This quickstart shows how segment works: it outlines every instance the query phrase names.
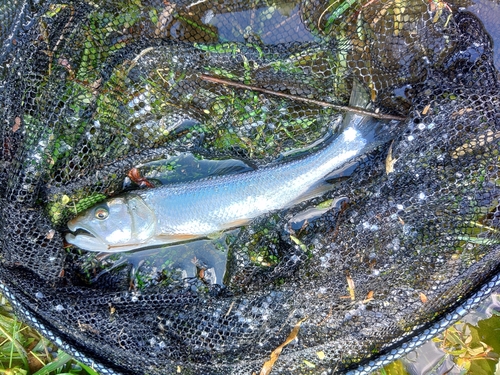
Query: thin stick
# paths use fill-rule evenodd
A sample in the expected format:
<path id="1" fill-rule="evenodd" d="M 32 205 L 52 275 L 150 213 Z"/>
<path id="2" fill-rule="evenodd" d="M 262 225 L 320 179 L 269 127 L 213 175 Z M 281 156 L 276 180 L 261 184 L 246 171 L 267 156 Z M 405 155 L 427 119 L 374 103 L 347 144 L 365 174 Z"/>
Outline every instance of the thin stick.
<path id="1" fill-rule="evenodd" d="M 399 116 L 371 112 L 358 107 L 344 106 L 338 105 L 316 100 L 293 95 L 274 91 L 258 87 L 251 86 L 228 80 L 213 77 L 202 74 L 200 76 L 202 80 L 210 82 L 232 86 L 243 89 L 256 91 L 268 94 L 286 98 L 293 100 L 300 101 L 324 107 L 335 108 L 333 109 L 344 111 L 350 111 L 361 115 L 365 115 L 380 119 L 395 120 L 404 121 L 406 118 Z"/>

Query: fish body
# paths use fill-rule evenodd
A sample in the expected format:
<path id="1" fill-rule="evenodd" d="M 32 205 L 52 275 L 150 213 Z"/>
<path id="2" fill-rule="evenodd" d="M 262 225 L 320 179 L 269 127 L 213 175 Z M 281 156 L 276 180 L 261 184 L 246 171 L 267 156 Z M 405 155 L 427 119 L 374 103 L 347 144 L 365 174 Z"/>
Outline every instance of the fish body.
<path id="1" fill-rule="evenodd" d="M 290 207 L 294 204 L 312 197 L 325 190 L 324 177 L 354 158 L 392 139 L 393 127 L 390 123 L 352 112 L 347 112 L 342 122 L 339 134 L 331 139 L 318 151 L 298 159 L 238 174 L 211 177 L 194 181 L 166 185 L 156 188 L 129 192 L 107 200 L 87 210 L 68 222 L 68 229 L 73 232 L 66 235 L 67 242 L 87 251 L 114 252 L 127 251 L 200 238 L 245 224 L 262 214 Z M 368 104 L 367 94 L 355 82 L 350 101 L 350 105 L 364 107 Z"/>
<path id="2" fill-rule="evenodd" d="M 200 180 L 163 186 L 156 188 L 128 192 L 120 196 L 109 199 L 82 213 L 67 223 L 69 230 L 79 232 L 65 235 L 67 242 L 87 251 L 116 252 L 127 251 L 204 237 L 231 228 L 240 226 L 265 213 L 286 208 L 315 195 L 315 191 L 324 183 L 324 177 L 350 160 L 371 150 L 392 138 L 390 126 L 387 122 L 348 112 L 343 121 L 343 131 L 320 150 L 307 156 L 287 162 L 239 174 L 210 177 Z"/>
<path id="3" fill-rule="evenodd" d="M 185 235 L 204 236 L 248 223 L 252 219 L 263 214 L 288 207 L 307 195 L 318 183 L 323 182 L 323 177 L 357 155 L 366 145 L 366 140 L 352 128 L 343 133 L 323 149 L 305 158 L 244 173 L 212 177 L 192 182 L 163 186 L 157 189 L 142 190 L 136 193 L 152 211 L 165 213 L 164 217 L 157 221 L 158 232 L 168 236 Z"/>

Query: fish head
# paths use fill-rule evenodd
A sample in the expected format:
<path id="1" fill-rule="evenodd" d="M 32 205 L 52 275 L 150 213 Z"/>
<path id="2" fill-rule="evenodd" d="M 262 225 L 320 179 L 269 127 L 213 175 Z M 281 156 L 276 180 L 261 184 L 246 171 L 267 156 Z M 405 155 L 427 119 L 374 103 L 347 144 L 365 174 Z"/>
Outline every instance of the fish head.
<path id="1" fill-rule="evenodd" d="M 80 214 L 68 222 L 68 229 L 73 232 L 66 235 L 67 242 L 87 251 L 110 252 L 120 252 L 133 250 L 145 246 L 148 240 L 154 236 L 156 228 L 156 218 L 153 212 L 139 195 L 112 198 L 100 203 Z"/>

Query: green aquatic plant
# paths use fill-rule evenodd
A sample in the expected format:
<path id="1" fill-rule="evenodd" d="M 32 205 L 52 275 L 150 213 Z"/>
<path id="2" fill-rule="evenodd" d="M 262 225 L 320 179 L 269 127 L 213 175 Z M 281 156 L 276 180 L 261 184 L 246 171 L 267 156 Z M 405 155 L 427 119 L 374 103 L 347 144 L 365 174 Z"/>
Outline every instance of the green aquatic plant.
<path id="1" fill-rule="evenodd" d="M 57 225 L 68 219 L 68 217 L 76 215 L 99 202 L 106 199 L 106 195 L 99 193 L 88 194 L 87 192 L 82 190 L 83 191 L 78 192 L 71 196 L 66 195 L 66 194 L 50 197 L 46 207 L 49 217 L 53 223 Z"/>

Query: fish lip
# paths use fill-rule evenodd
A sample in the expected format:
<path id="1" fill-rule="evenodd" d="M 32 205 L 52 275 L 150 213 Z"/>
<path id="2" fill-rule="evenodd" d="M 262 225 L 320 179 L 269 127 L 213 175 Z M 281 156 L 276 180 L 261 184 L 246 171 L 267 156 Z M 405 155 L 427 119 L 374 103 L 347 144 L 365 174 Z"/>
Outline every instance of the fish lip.
<path id="1" fill-rule="evenodd" d="M 98 236 L 90 230 L 80 225 L 75 221 L 77 220 L 70 220 L 67 224 L 69 231 L 74 233 L 78 231 L 78 233 L 73 237 L 81 236 L 79 235 L 92 237 L 96 238 L 100 238 Z"/>
<path id="2" fill-rule="evenodd" d="M 79 236 L 86 236 L 92 238 L 98 238 L 96 235 L 85 229 L 81 228 L 76 228 L 74 229 L 70 229 L 72 233 L 68 233 L 70 234 L 75 238 Z"/>
<path id="3" fill-rule="evenodd" d="M 82 237 L 84 236 L 90 238 L 95 238 L 96 240 L 100 240 L 100 238 L 93 233 L 87 229 L 80 227 L 76 226 L 72 226 L 74 227 L 69 228 L 72 233 L 68 233 L 69 236 L 70 234 L 73 238 Z"/>
<path id="4" fill-rule="evenodd" d="M 73 220 L 68 221 L 67 225 L 68 229 L 72 232 L 74 232 L 78 229 L 86 230 L 86 231 L 90 233 L 89 231 L 85 229 L 78 225 L 75 219 L 71 219 Z"/>

